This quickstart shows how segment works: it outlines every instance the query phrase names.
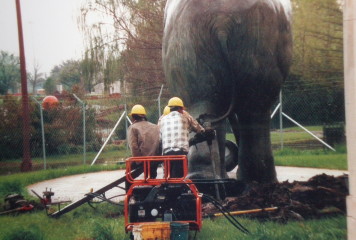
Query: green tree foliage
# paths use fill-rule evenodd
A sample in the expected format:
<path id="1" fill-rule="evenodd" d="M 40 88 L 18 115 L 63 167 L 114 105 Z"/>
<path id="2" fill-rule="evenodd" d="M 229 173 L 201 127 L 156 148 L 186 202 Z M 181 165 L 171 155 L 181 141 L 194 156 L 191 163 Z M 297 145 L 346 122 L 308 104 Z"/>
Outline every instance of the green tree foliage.
<path id="1" fill-rule="evenodd" d="M 83 144 L 83 123 L 81 106 L 76 105 L 71 102 L 66 101 L 61 107 L 44 111 L 45 132 L 46 144 L 46 150 L 49 155 L 75 153 L 81 153 Z M 96 150 L 100 147 L 100 143 L 94 130 L 95 124 L 94 111 L 89 109 L 86 113 L 86 139 L 89 151 Z M 40 138 L 40 126 L 38 126 L 37 137 Z M 41 149 L 39 145 L 37 149 Z"/>
<path id="2" fill-rule="evenodd" d="M 290 75 L 284 85 L 283 96 L 283 111 L 299 122 L 306 124 L 330 124 L 334 122 L 340 122 L 344 121 L 344 100 L 343 77 L 343 36 L 342 9 L 340 5 L 340 1 L 334 0 L 292 0 L 293 6 L 293 38 L 294 36 L 293 60 Z"/>
<path id="3" fill-rule="evenodd" d="M 81 105 L 76 104 L 72 99 L 61 100 L 61 106 L 43 111 L 46 148 L 46 154 L 49 155 L 75 153 L 83 153 L 83 118 Z M 4 97 L 3 102 L 0 106 L 0 132 L 1 136 L 0 147 L 0 161 L 4 159 L 16 159 L 21 158 L 22 154 L 23 141 L 22 124 L 22 105 L 21 98 L 8 95 Z M 32 101 L 30 103 L 30 114 L 31 122 L 30 131 L 31 137 L 30 141 L 31 151 L 31 157 L 38 157 L 42 156 L 42 134 L 39 105 Z M 86 109 L 86 135 L 87 151 L 96 151 L 100 149 L 101 144 L 101 140 L 95 132 L 95 111 L 92 109 Z"/>
<path id="4" fill-rule="evenodd" d="M 13 158 L 19 158 L 22 156 L 23 140 L 23 131 L 22 108 L 22 102 L 20 97 L 16 97 L 8 95 L 4 97 L 3 102 L 0 106 L 0 133 L 1 137 L 0 146 L 0 160 L 4 159 Z M 30 117 L 32 122 L 37 122 L 40 120 L 37 118 L 32 113 Z M 30 133 L 32 136 L 35 132 L 33 125 L 30 128 Z M 30 104 L 30 112 L 34 113 L 33 112 L 34 106 Z"/>
<path id="5" fill-rule="evenodd" d="M 342 87 L 343 71 L 343 28 L 342 9 L 338 0 L 292 0 L 293 4 L 293 23 L 294 45 L 294 61 L 292 67 L 292 74 L 303 76 L 304 81 L 315 82 L 325 85 L 337 85 Z"/>
<path id="6" fill-rule="evenodd" d="M 64 61 L 61 65 L 57 66 L 54 67 L 51 72 L 50 78 L 57 84 L 62 84 L 66 90 L 71 90 L 75 85 L 79 85 L 81 82 L 81 63 L 80 61 L 72 60 L 66 60 L 68 61 Z"/>
<path id="7" fill-rule="evenodd" d="M 104 77 L 103 77 L 105 89 L 106 93 L 109 90 L 108 87 L 110 84 L 116 81 L 122 81 L 124 75 L 122 65 L 122 58 L 120 57 L 115 58 L 115 57 L 111 55 L 108 58 L 106 61 L 104 71 Z"/>
<path id="8" fill-rule="evenodd" d="M 0 51 L 0 94 L 4 94 L 8 93 L 9 90 L 13 92 L 14 94 L 17 90 L 17 86 L 21 79 L 20 74 L 20 68 L 19 61 L 18 57 L 15 56 L 4 51 Z"/>
<path id="9" fill-rule="evenodd" d="M 49 77 L 45 80 L 44 85 L 45 86 L 43 86 L 46 92 L 46 94 L 53 94 L 56 90 L 56 84 L 55 80 L 51 77 Z"/>
<path id="10" fill-rule="evenodd" d="M 92 92 L 93 89 L 96 83 L 97 77 L 96 75 L 97 71 L 97 64 L 96 64 L 94 55 L 95 53 L 93 49 L 92 49 L 85 51 L 85 55 L 84 58 L 81 62 L 81 70 L 83 75 L 82 75 L 84 80 L 85 88 L 88 92 Z"/>
<path id="11" fill-rule="evenodd" d="M 62 63 L 61 68 L 59 75 L 59 79 L 60 83 L 66 86 L 69 88 L 76 84 L 79 84 L 80 82 L 81 70 L 79 61 L 69 60 Z"/>

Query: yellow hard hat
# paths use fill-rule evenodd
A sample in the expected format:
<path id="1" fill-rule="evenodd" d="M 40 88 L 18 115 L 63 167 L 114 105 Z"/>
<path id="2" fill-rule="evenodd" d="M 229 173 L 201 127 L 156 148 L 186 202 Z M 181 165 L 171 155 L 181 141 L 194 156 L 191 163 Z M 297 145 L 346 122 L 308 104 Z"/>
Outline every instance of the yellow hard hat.
<path id="1" fill-rule="evenodd" d="M 168 102 L 168 107 L 173 107 L 177 106 L 180 107 L 184 107 L 183 101 L 179 98 L 178 97 L 175 97 L 171 98 Z"/>
<path id="2" fill-rule="evenodd" d="M 145 108 L 141 105 L 138 104 L 133 106 L 130 114 L 128 115 L 134 115 L 132 114 L 141 115 L 146 115 L 146 113 Z"/>
<path id="3" fill-rule="evenodd" d="M 170 113 L 170 107 L 168 106 L 166 106 L 163 111 L 163 116 L 164 116 Z"/>

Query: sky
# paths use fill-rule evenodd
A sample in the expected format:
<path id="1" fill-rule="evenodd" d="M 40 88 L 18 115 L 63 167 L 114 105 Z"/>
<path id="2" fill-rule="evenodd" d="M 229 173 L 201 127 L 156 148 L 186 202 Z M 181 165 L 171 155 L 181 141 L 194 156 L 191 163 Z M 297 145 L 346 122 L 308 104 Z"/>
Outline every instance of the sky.
<path id="1" fill-rule="evenodd" d="M 39 71 L 48 75 L 54 66 L 59 65 L 64 61 L 72 59 L 77 60 L 81 58 L 84 48 L 83 37 L 77 26 L 77 17 L 79 14 L 79 8 L 85 0 L 20 0 L 21 6 L 22 20 L 26 62 L 26 70 L 33 73 L 34 66 L 38 65 Z M 18 33 L 16 11 L 16 0 L 0 0 L 0 50 L 19 56 Z"/>

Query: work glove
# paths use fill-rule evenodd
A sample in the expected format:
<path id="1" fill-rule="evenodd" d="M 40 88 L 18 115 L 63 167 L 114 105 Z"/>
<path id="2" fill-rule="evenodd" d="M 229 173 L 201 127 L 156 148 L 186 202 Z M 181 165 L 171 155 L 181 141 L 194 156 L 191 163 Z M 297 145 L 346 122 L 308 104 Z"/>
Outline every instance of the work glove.
<path id="1" fill-rule="evenodd" d="M 195 145 L 201 142 L 206 141 L 207 141 L 210 146 L 211 142 L 215 137 L 215 130 L 211 128 L 205 128 L 205 131 L 203 132 L 197 133 L 193 138 L 189 139 L 189 146 Z"/>

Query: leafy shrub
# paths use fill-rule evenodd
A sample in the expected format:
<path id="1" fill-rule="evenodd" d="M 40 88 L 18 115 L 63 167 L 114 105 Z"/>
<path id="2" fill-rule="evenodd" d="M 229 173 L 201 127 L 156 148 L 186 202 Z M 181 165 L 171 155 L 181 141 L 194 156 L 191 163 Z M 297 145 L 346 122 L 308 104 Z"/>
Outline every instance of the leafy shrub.
<path id="1" fill-rule="evenodd" d="M 23 187 L 21 181 L 17 180 L 14 180 L 10 181 L 4 181 L 0 186 L 0 196 L 5 196 L 9 194 L 16 193 L 21 193 L 23 189 Z"/>
<path id="2" fill-rule="evenodd" d="M 10 96 L 5 96 L 3 103 L 0 107 L 0 134 L 1 138 L 0 143 L 0 160 L 5 159 L 13 159 L 18 158 L 22 156 L 23 136 L 22 128 L 23 124 L 22 115 L 22 109 L 21 98 Z M 31 125 L 30 131 L 31 135 L 34 133 L 34 129 Z M 30 105 L 30 111 L 34 108 Z M 35 115 L 30 117 L 35 119 Z M 16 149 L 16 151 L 13 150 Z"/>
<path id="3" fill-rule="evenodd" d="M 83 128 L 83 114 L 82 107 L 76 104 L 70 99 L 61 100 L 61 105 L 57 108 L 49 109 L 43 111 L 43 115 L 45 142 L 45 147 L 47 156 L 62 154 L 79 153 L 83 153 L 83 141 L 84 137 Z M 3 102 L 0 106 L 0 132 L 1 136 L 0 145 L 0 160 L 5 159 L 16 159 L 21 158 L 22 154 L 23 141 L 22 118 L 22 105 L 20 97 L 9 96 L 5 96 Z M 43 153 L 42 148 L 42 134 L 41 117 L 39 105 L 34 101 L 30 101 L 30 137 L 31 157 L 41 157 Z M 86 111 L 86 143 L 91 145 L 91 149 L 99 149 L 98 145 L 101 145 L 101 141 L 95 131 L 96 126 L 95 117 L 95 111 L 88 108 Z"/>

